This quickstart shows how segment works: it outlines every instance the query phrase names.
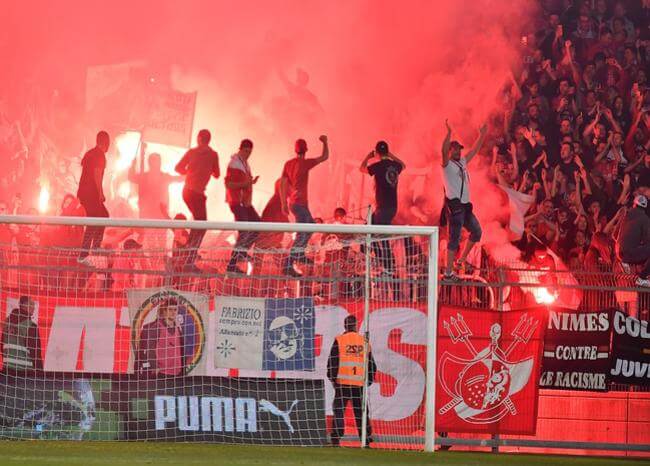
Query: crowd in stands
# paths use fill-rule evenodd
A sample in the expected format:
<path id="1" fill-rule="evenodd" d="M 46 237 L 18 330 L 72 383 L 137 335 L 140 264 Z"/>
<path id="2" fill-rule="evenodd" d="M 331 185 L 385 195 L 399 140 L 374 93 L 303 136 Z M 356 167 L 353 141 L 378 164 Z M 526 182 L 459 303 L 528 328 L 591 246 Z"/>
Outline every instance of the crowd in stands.
<path id="1" fill-rule="evenodd" d="M 650 96 L 648 85 L 649 9 L 639 6 L 631 12 L 625 6 L 636 2 L 596 0 L 569 2 L 541 2 L 543 17 L 537 29 L 521 37 L 522 59 L 521 70 L 514 73 L 504 95 L 506 111 L 492 124 L 494 142 L 491 155 L 491 172 L 495 183 L 532 196 L 532 204 L 525 217 L 525 233 L 517 244 L 529 257 L 540 242 L 555 251 L 573 270 L 603 263 L 611 265 L 614 257 L 617 230 L 636 193 L 646 194 L 650 189 Z"/>

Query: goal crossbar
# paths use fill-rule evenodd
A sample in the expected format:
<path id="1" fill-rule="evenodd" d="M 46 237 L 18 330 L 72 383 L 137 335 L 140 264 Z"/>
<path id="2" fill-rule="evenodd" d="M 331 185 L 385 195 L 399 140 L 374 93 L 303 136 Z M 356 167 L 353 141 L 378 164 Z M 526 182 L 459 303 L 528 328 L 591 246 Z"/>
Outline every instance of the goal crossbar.
<path id="1" fill-rule="evenodd" d="M 437 232 L 437 227 L 407 226 L 383 225 L 322 224 L 294 223 L 259 222 L 224 222 L 181 220 L 160 220 L 120 218 L 72 217 L 9 215 L 0 215 L 0 224 L 60 225 L 69 226 L 123 227 L 132 228 L 163 229 L 190 229 L 267 232 L 293 232 L 318 233 L 361 234 L 405 235 L 422 236 L 430 236 Z"/>

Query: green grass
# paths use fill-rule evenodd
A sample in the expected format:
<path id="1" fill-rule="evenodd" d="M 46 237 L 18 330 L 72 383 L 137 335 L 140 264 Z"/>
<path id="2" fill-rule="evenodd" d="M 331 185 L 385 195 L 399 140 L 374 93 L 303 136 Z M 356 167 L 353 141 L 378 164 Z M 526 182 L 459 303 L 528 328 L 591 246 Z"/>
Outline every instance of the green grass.
<path id="1" fill-rule="evenodd" d="M 104 465 L 113 466 L 147 464 L 158 466 L 175 465 L 246 465 L 285 466 L 304 465 L 341 466 L 446 465 L 479 466 L 502 465 L 548 466 L 553 465 L 580 466 L 625 466 L 650 465 L 650 461 L 586 457 L 529 455 L 450 452 L 427 454 L 419 452 L 408 452 L 352 449 L 239 446 L 231 446 L 204 444 L 189 444 L 126 442 L 85 442 L 81 443 L 54 441 L 0 441 L 0 465 L 40 466 L 49 464 L 70 466 L 81 465 L 95 466 Z"/>

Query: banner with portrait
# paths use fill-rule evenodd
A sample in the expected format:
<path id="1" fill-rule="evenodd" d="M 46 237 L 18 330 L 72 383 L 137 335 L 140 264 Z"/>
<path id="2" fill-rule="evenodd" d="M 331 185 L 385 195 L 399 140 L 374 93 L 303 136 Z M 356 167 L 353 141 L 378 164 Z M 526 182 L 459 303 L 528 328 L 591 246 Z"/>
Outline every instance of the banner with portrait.
<path id="1" fill-rule="evenodd" d="M 214 317 L 209 329 L 213 332 L 214 369 L 223 368 L 279 371 L 313 371 L 315 366 L 314 346 L 315 328 L 315 312 L 312 298 L 275 299 L 230 297 L 216 297 Z"/>
<path id="2" fill-rule="evenodd" d="M 129 290 L 127 294 L 129 309 L 131 340 L 131 348 L 128 367 L 135 373 L 152 376 L 176 376 L 205 373 L 205 361 L 204 354 L 206 343 L 206 327 L 209 321 L 209 299 L 207 295 L 168 289 L 152 289 L 148 290 Z"/>

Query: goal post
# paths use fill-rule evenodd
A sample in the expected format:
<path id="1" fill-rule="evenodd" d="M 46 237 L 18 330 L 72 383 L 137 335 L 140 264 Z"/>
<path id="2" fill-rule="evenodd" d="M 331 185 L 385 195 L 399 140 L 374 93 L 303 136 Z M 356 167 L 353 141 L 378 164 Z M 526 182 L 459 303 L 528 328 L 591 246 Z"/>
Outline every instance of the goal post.
<path id="1" fill-rule="evenodd" d="M 434 450 L 438 245 L 438 227 L 250 222 L 224 222 L 23 216 L 0 216 L 0 328 L 2 332 L 2 371 L 0 375 L 0 438 L 41 438 L 202 441 L 313 446 L 333 443 L 381 448 Z M 350 362 L 328 357 L 344 332 L 344 319 L 354 315 L 371 351 L 374 370 L 364 350 L 362 383 L 346 385 L 340 367 Z M 105 227 L 103 247 L 89 251 L 89 261 L 79 262 L 80 236 L 86 227 Z M 186 240 L 190 230 L 206 230 L 195 267 L 188 268 Z M 361 422 L 357 422 L 354 401 L 354 386 L 363 387 Z M 296 252 L 294 236 L 311 235 L 307 246 Z M 237 235 L 252 233 L 242 249 Z"/>

